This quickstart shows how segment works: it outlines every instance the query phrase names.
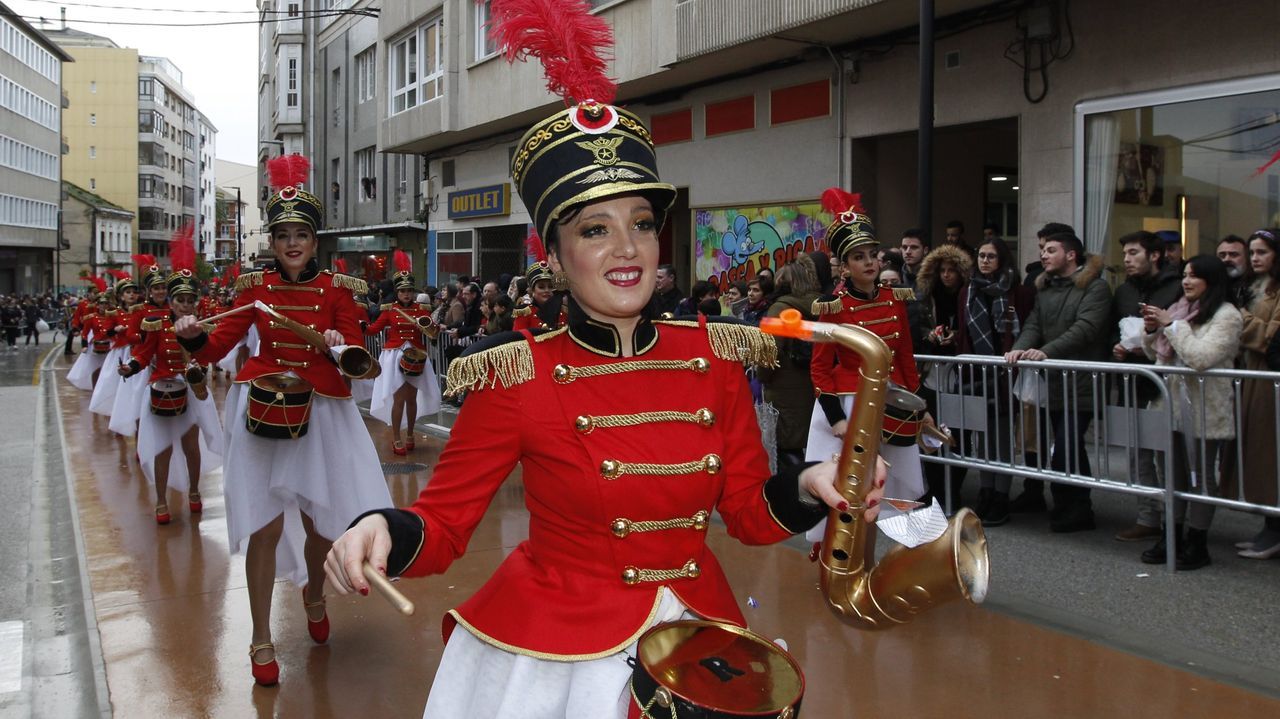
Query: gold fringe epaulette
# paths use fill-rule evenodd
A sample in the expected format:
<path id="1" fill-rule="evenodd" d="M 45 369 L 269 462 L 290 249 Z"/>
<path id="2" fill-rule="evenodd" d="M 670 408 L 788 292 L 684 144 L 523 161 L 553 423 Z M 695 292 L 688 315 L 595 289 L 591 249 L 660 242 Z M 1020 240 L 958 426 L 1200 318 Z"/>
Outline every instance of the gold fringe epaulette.
<path id="1" fill-rule="evenodd" d="M 129 312 L 136 312 L 145 307 L 145 303 L 137 303 L 130 306 L 128 309 Z"/>
<path id="2" fill-rule="evenodd" d="M 915 301 L 916 297 L 913 288 L 907 287 L 892 288 L 893 296 L 895 300 L 904 301 Z"/>
<path id="3" fill-rule="evenodd" d="M 163 328 L 163 319 L 149 319 L 141 322 L 140 327 L 141 330 L 150 332 L 159 331 Z"/>
<path id="4" fill-rule="evenodd" d="M 727 322 L 707 322 L 706 327 L 709 341 L 714 355 L 723 360 L 739 362 L 758 367 L 778 367 L 777 346 L 772 336 L 764 333 L 754 326 Z M 673 320 L 656 320 L 655 324 L 686 327 L 698 327 L 699 323 L 695 321 Z"/>
<path id="5" fill-rule="evenodd" d="M 465 391 L 499 387 L 508 388 L 532 380 L 534 376 L 533 354 L 528 342 L 522 338 L 504 344 L 454 359 L 448 366 L 445 396 L 456 396 Z"/>
<path id="6" fill-rule="evenodd" d="M 391 310 L 394 303 L 385 303 L 380 306 L 380 311 L 386 312 Z"/>
<path id="7" fill-rule="evenodd" d="M 843 311 L 843 304 L 842 297 L 838 296 L 833 299 L 824 301 L 822 300 L 815 300 L 811 306 L 811 313 L 817 316 L 836 314 Z"/>
<path id="8" fill-rule="evenodd" d="M 367 294 L 368 287 L 365 281 L 358 278 L 338 273 L 334 273 L 332 277 L 332 286 L 349 289 L 355 294 Z"/>
<path id="9" fill-rule="evenodd" d="M 81 322 L 87 322 L 97 317 L 98 313 L 94 312 L 95 313 L 89 313 L 84 315 L 80 318 Z"/>
<path id="10" fill-rule="evenodd" d="M 528 316 L 532 314 L 533 310 L 532 306 L 526 306 L 513 310 L 512 315 L 515 318 L 519 318 Z"/>
<path id="11" fill-rule="evenodd" d="M 256 286 L 260 286 L 264 283 L 263 271 L 255 271 L 240 275 L 237 279 L 234 288 L 237 292 L 243 291 Z"/>

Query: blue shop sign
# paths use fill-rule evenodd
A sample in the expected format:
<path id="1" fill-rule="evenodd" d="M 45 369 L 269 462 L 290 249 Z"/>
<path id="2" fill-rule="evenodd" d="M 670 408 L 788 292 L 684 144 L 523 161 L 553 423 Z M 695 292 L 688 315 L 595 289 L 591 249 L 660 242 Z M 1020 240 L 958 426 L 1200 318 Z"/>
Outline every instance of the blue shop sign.
<path id="1" fill-rule="evenodd" d="M 448 219 L 462 219 L 510 214 L 510 186 L 508 182 L 497 185 L 475 188 L 448 193 Z"/>

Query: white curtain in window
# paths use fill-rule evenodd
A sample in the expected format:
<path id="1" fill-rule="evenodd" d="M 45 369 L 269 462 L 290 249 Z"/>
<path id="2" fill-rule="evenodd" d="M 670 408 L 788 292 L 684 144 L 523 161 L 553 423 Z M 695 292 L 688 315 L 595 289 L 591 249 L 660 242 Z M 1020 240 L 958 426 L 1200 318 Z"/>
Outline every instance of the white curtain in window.
<path id="1" fill-rule="evenodd" d="M 1118 120 L 1110 114 L 1098 114 L 1086 117 L 1085 198 L 1085 225 L 1083 238 L 1087 254 L 1101 253 L 1105 247 L 1114 202 L 1118 169 Z"/>

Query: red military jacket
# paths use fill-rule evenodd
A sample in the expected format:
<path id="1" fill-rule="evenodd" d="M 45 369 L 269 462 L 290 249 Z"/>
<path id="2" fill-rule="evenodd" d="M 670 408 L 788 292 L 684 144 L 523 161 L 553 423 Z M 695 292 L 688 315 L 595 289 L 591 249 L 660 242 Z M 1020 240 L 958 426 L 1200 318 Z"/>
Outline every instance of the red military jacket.
<path id="1" fill-rule="evenodd" d="M 893 353 L 894 359 L 890 378 L 892 382 L 912 392 L 919 390 L 920 382 L 913 354 L 905 300 L 911 296 L 910 290 L 879 287 L 873 297 L 866 297 L 854 290 L 844 291 L 834 299 L 814 301 L 812 312 L 818 316 L 818 321 L 863 327 L 881 337 Z M 815 343 L 812 350 L 811 377 L 816 395 L 840 395 L 857 393 L 860 382 L 861 359 L 857 354 L 834 343 Z"/>
<path id="2" fill-rule="evenodd" d="M 206 295 L 198 301 L 196 313 L 197 318 L 202 320 L 215 315 L 219 313 L 219 306 L 217 300 L 212 296 Z"/>
<path id="3" fill-rule="evenodd" d="M 86 297 L 77 302 L 72 312 L 71 319 L 71 326 L 73 330 L 82 332 L 85 319 L 85 316 L 96 313 L 96 305 Z"/>
<path id="4" fill-rule="evenodd" d="M 91 330 L 93 335 L 93 342 L 105 341 L 114 336 L 114 327 L 118 324 L 119 314 L 117 310 L 107 310 L 103 312 L 87 314 L 82 319 L 83 326 L 81 332 L 83 339 L 88 340 Z"/>
<path id="5" fill-rule="evenodd" d="M 248 331 L 251 324 L 257 325 L 260 341 L 258 354 L 248 359 L 234 380 L 239 383 L 248 382 L 261 377 L 290 371 L 311 384 L 319 395 L 337 398 L 351 397 L 349 387 L 333 362 L 292 331 L 276 324 L 271 316 L 259 310 L 241 312 L 222 319 L 212 333 L 184 343 L 201 363 L 215 362 L 225 356 Z M 259 300 L 289 318 L 322 333 L 330 329 L 338 330 L 348 344 L 360 344 L 362 333 L 352 308 L 354 304 L 353 292 L 367 292 L 364 281 L 326 270 L 316 271 L 313 263 L 295 283 L 287 280 L 275 269 L 246 273 L 237 279 L 236 308 Z"/>
<path id="6" fill-rule="evenodd" d="M 420 349 L 425 349 L 425 338 L 418 323 L 408 320 L 392 308 L 397 307 L 405 313 L 413 317 L 431 317 L 431 309 L 425 305 L 413 303 L 406 307 L 397 303 L 389 303 L 381 305 L 381 313 L 375 321 L 366 327 L 365 334 L 374 335 L 386 329 L 387 335 L 383 345 L 383 349 L 396 349 L 407 343 Z"/>
<path id="7" fill-rule="evenodd" d="M 119 310 L 114 325 L 125 328 L 113 334 L 113 348 L 122 348 L 132 343 L 132 337 L 137 331 L 137 327 L 142 318 L 142 304 L 135 304 L 126 309 Z"/>
<path id="8" fill-rule="evenodd" d="M 605 657 L 633 642 L 651 618 L 665 586 L 697 615 L 743 625 L 744 619 L 722 571 L 706 542 L 710 514 L 718 511 L 730 535 L 747 544 L 775 543 L 816 523 L 826 512 L 800 504 L 797 467 L 771 478 L 742 363 L 774 364 L 777 351 L 771 338 L 746 325 L 642 321 L 635 331 L 636 356 L 621 358 L 619 336 L 611 325 L 586 321 L 582 310 L 572 305 L 568 327 L 539 334 L 509 332 L 490 337 L 449 365 L 449 393 L 470 390 L 433 477 L 410 509 L 382 511 L 392 529 L 393 547 L 387 570 L 412 577 L 443 572 L 462 553 L 491 500 L 513 468 L 521 464 L 530 533 L 475 595 L 445 616 L 445 637 L 460 623 L 485 642 L 508 651 L 563 660 Z M 498 427 L 535 429 L 496 433 Z"/>
<path id="9" fill-rule="evenodd" d="M 160 318 L 144 320 L 140 325 L 141 341 L 132 349 L 132 369 L 135 374 L 148 365 L 152 366 L 151 381 L 169 379 L 182 375 L 187 368 L 189 356 L 182 348 L 173 329 L 174 320 L 171 314 Z"/>
<path id="10" fill-rule="evenodd" d="M 143 321 L 158 319 L 169 316 L 170 312 L 167 302 L 159 305 L 148 299 L 141 303 L 133 305 L 130 309 L 130 315 L 131 323 L 127 326 L 128 342 L 135 345 L 143 340 L 140 326 Z"/>
<path id="11" fill-rule="evenodd" d="M 513 318 L 513 330 L 517 331 L 529 329 L 551 329 L 542 320 L 539 315 L 539 306 L 531 303 L 514 310 L 512 314 Z M 568 320 L 567 311 L 562 304 L 557 327 L 564 327 Z"/>

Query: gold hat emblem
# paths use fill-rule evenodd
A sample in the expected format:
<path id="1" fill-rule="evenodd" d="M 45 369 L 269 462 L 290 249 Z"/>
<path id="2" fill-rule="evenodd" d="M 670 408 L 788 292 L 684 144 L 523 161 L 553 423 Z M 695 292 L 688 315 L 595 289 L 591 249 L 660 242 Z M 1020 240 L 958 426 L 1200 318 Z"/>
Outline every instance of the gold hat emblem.
<path id="1" fill-rule="evenodd" d="M 618 162 L 617 148 L 623 140 L 622 136 L 612 138 L 598 138 L 589 142 L 576 142 L 578 146 L 593 153 L 595 163 L 604 166 L 609 166 Z"/>

